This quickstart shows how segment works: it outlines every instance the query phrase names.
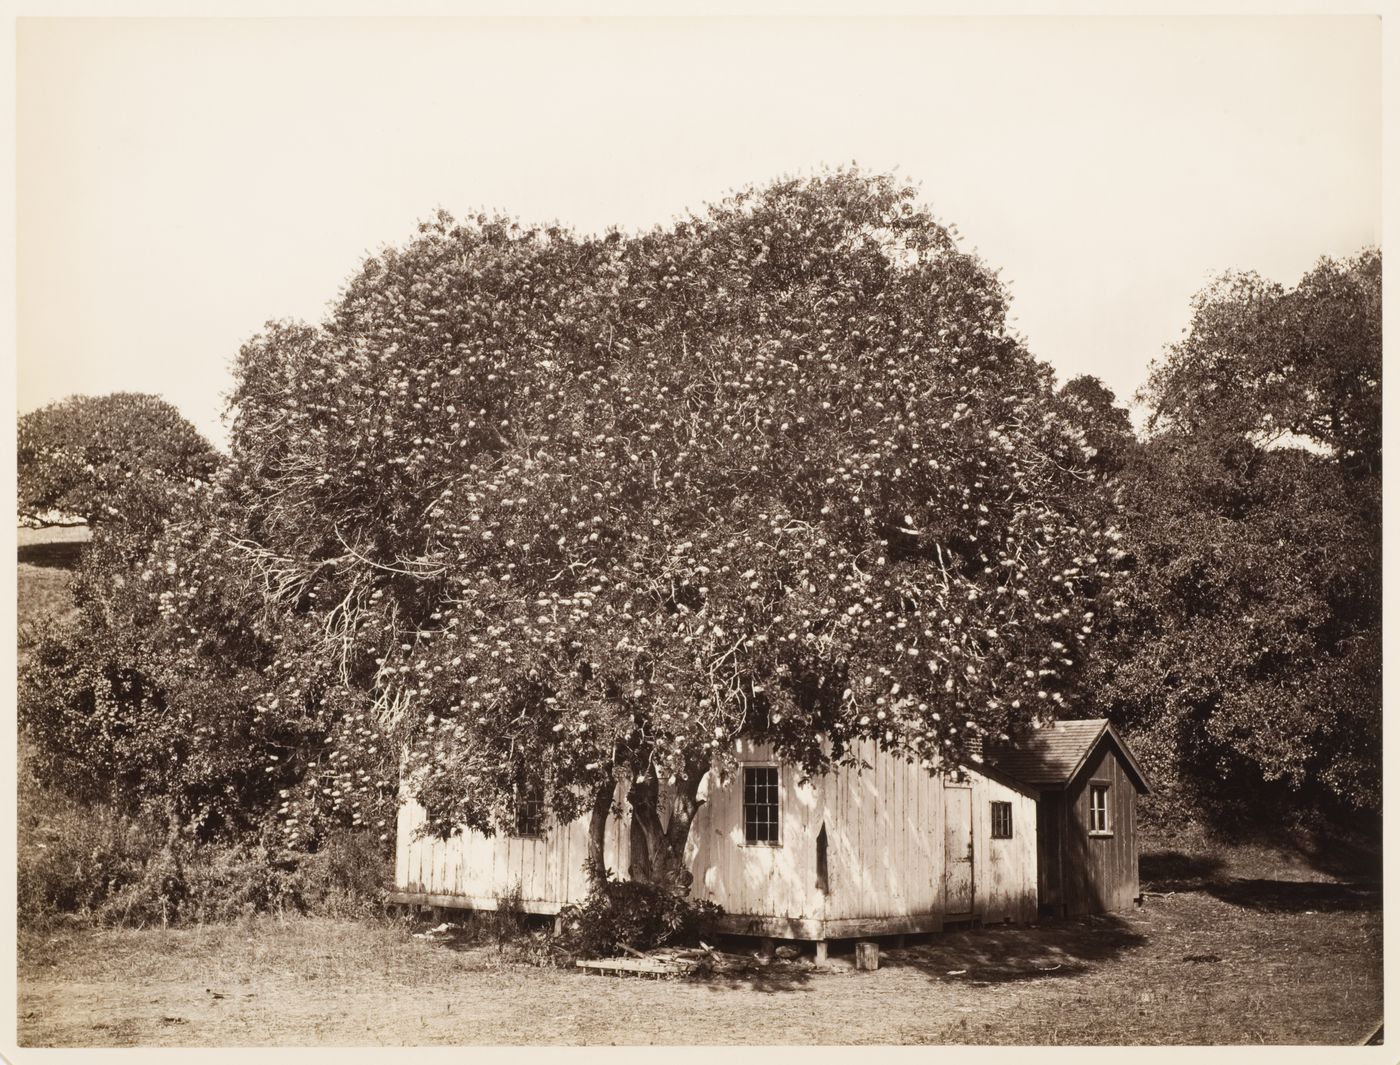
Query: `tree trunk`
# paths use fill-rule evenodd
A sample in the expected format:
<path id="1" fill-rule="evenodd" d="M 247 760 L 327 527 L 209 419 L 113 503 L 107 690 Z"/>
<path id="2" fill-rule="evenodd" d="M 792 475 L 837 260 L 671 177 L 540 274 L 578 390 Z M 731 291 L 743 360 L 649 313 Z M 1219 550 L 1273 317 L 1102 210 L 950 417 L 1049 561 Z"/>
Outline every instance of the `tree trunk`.
<path id="1" fill-rule="evenodd" d="M 629 876 L 635 880 L 647 882 L 681 893 L 687 893 L 693 878 L 686 866 L 685 851 L 693 821 L 703 803 L 698 797 L 699 784 L 708 765 L 688 767 L 667 795 L 660 786 L 653 769 L 648 768 L 640 780 L 634 778 L 628 793 L 631 821 Z M 664 825 L 661 815 L 664 804 L 669 815 Z"/>
<path id="2" fill-rule="evenodd" d="M 607 872 L 605 861 L 605 837 L 607 822 L 611 812 L 616 786 L 615 782 L 600 785 L 595 795 L 590 818 L 588 840 L 587 867 L 590 878 L 606 878 Z"/>

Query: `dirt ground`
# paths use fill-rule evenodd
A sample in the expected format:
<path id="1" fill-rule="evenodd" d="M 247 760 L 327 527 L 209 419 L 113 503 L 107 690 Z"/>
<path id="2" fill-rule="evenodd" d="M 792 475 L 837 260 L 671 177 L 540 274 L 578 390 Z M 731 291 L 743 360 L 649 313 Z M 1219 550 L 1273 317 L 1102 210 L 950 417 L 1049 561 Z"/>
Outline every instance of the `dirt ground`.
<path id="1" fill-rule="evenodd" d="M 511 961 L 494 946 L 455 935 L 417 939 L 407 921 L 343 922 L 302 918 L 258 918 L 239 925 L 163 930 L 65 929 L 21 936 L 19 1031 L 22 1046 L 851 1043 L 910 1044 L 1355 1044 L 1374 1032 L 1381 1015 L 1381 904 L 1379 887 L 1312 881 L 1187 879 L 1159 883 L 1168 894 L 1148 896 L 1141 910 L 1119 915 L 949 933 L 896 947 L 886 940 L 877 973 L 856 973 L 848 946 L 818 970 L 809 956 L 703 980 L 611 977 Z"/>

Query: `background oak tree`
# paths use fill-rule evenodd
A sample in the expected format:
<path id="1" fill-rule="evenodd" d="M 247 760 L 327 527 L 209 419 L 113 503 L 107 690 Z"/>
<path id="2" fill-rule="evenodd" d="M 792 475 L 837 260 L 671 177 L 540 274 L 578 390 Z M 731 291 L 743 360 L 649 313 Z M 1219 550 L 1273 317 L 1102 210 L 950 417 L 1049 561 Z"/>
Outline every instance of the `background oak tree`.
<path id="1" fill-rule="evenodd" d="M 1251 275 L 1228 275 L 1198 295 L 1187 336 L 1157 363 L 1143 395 L 1150 415 L 1148 441 L 1129 448 L 1123 476 L 1128 575 L 1122 588 L 1123 608 L 1115 613 L 1093 663 L 1105 704 L 1132 731 L 1181 813 L 1237 826 L 1277 820 L 1279 814 L 1380 809 L 1380 486 L 1381 258 L 1370 250 L 1348 261 L 1323 260 L 1291 290 Z"/>

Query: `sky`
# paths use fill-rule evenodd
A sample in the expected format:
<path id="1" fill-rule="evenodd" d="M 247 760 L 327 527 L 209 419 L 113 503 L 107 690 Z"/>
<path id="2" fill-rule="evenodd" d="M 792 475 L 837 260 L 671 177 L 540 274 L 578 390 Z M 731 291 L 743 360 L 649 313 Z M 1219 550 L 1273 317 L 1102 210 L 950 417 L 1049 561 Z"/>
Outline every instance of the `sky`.
<path id="1" fill-rule="evenodd" d="M 1291 285 L 1323 255 L 1346 256 L 1381 239 L 1381 60 L 1379 19 L 1362 17 L 732 19 L 21 19 L 17 28 L 17 403 L 20 414 L 73 393 L 159 392 L 220 446 L 232 358 L 268 319 L 318 320 L 368 253 L 412 238 L 416 222 L 437 210 L 502 209 L 529 222 L 561 221 L 585 232 L 652 227 L 744 185 L 847 163 L 899 174 L 1008 284 L 1014 327 L 1063 380 L 1084 372 L 1099 376 L 1125 402 L 1145 381 L 1149 366 L 1188 324 L 1191 297 L 1224 269 L 1250 270 Z"/>

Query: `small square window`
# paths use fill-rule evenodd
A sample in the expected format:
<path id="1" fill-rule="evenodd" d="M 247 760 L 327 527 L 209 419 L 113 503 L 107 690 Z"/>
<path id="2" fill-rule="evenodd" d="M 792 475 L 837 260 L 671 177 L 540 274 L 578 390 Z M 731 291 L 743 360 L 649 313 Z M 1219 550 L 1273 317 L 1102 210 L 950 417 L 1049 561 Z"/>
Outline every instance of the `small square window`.
<path id="1" fill-rule="evenodd" d="M 996 839 L 1009 839 L 1013 838 L 1012 819 L 1012 803 L 1003 801 L 992 801 L 991 806 L 991 838 Z"/>
<path id="2" fill-rule="evenodd" d="M 1100 833 L 1107 834 L 1110 830 L 1108 807 L 1109 784 L 1089 784 L 1089 832 L 1094 833 Z"/>
<path id="3" fill-rule="evenodd" d="M 778 770 L 776 766 L 745 766 L 743 780 L 743 815 L 746 844 L 779 845 L 779 801 Z"/>

